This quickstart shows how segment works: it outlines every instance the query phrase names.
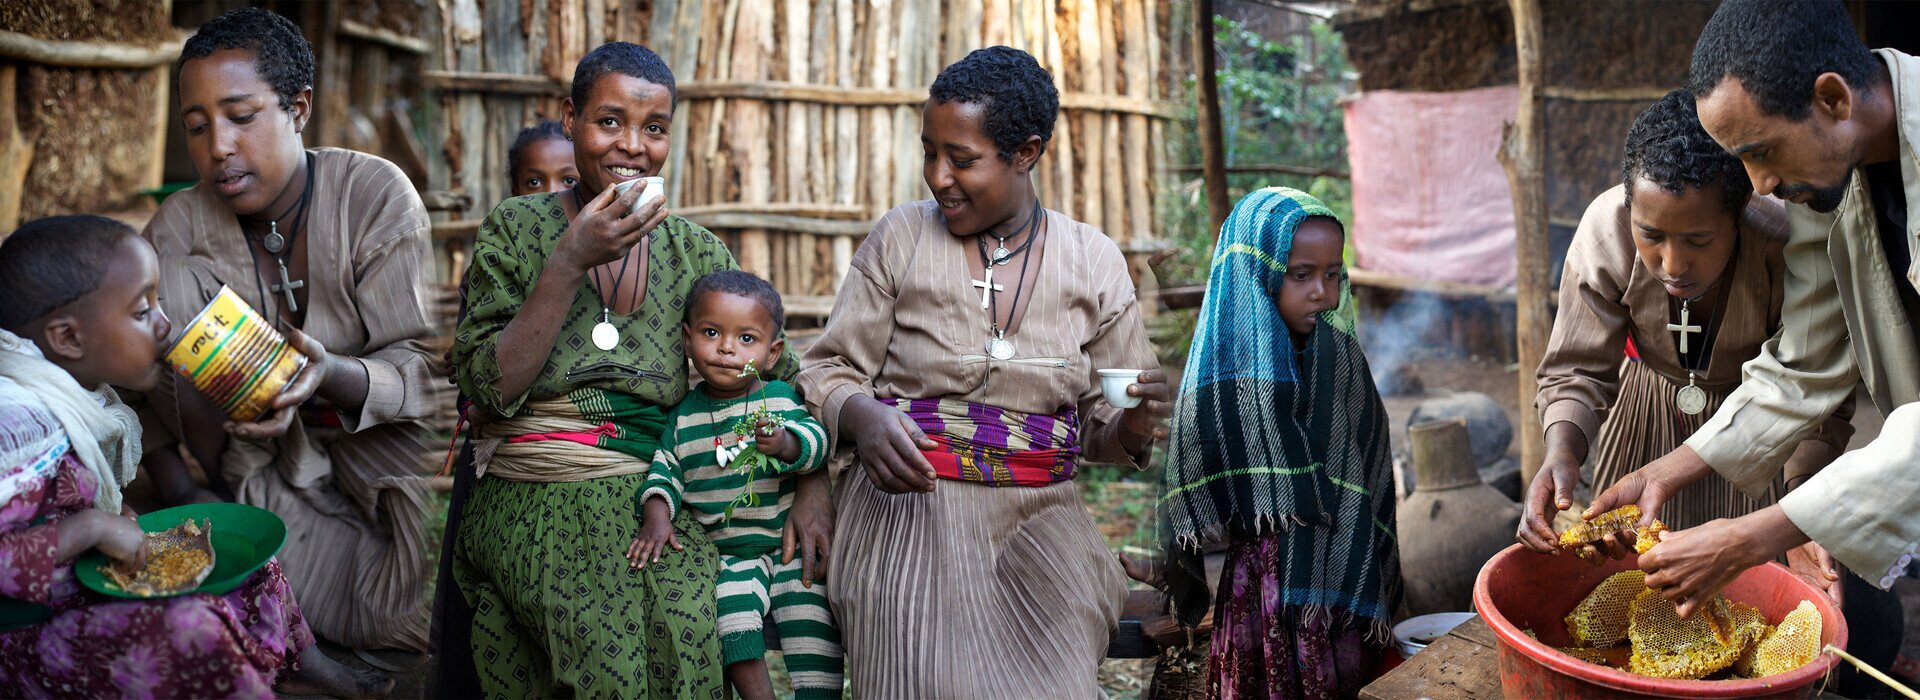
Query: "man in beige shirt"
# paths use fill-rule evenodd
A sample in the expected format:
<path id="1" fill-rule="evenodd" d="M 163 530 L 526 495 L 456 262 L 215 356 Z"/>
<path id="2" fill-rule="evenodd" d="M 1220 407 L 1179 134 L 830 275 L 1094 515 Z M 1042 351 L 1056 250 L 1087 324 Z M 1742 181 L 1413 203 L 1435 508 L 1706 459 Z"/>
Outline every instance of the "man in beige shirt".
<path id="1" fill-rule="evenodd" d="M 1620 480 L 1596 499 L 1589 514 L 1636 502 L 1651 516 L 1674 492 L 1714 471 L 1748 493 L 1764 490 L 1793 450 L 1862 381 L 1887 420 L 1879 439 L 1867 447 L 1843 456 L 1772 507 L 1668 535 L 1661 546 L 1640 559 L 1649 585 L 1677 602 L 1685 616 L 1745 570 L 1812 540 L 1860 576 L 1884 589 L 1905 569 L 1920 544 L 1920 492 L 1913 479 L 1920 460 L 1920 269 L 1914 266 L 1916 236 L 1905 207 L 1920 197 L 1920 60 L 1893 50 L 1867 51 L 1839 2 L 1732 2 L 1722 4 L 1695 47 L 1692 84 L 1702 124 L 1718 143 L 1742 159 L 1757 190 L 1789 200 L 1788 278 L 1780 331 L 1746 367 L 1744 383 L 1684 446 Z"/>

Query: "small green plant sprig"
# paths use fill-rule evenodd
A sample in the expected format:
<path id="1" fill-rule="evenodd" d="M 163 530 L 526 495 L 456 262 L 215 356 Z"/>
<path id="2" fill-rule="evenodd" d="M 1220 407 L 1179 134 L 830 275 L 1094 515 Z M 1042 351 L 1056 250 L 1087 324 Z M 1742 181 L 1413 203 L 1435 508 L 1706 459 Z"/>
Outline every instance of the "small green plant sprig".
<path id="1" fill-rule="evenodd" d="M 779 464 L 775 458 L 760 451 L 755 441 L 757 425 L 764 421 L 770 422 L 775 429 L 783 429 L 787 421 L 771 411 L 763 393 L 760 402 L 753 410 L 733 423 L 730 429 L 740 442 L 745 443 L 744 448 L 728 465 L 729 469 L 746 473 L 748 481 L 740 494 L 728 504 L 723 513 L 723 519 L 729 520 L 735 508 L 756 508 L 761 502 L 760 495 L 753 490 L 753 481 L 762 476 L 775 473 Z M 752 377 L 757 381 L 761 379 L 754 360 L 750 359 L 736 377 Z"/>

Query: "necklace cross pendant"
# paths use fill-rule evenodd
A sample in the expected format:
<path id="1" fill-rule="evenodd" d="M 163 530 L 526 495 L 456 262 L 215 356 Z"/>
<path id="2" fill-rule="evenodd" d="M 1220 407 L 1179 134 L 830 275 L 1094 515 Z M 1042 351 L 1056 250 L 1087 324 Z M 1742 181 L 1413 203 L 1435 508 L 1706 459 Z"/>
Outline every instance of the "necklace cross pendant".
<path id="1" fill-rule="evenodd" d="M 270 289 L 276 293 L 285 293 L 289 313 L 297 313 L 299 309 L 295 297 L 294 290 L 302 288 L 306 285 L 303 280 L 291 280 L 284 259 L 276 259 L 280 283 L 272 285 Z"/>
<path id="2" fill-rule="evenodd" d="M 1679 352 L 1685 354 L 1689 352 L 1689 335 L 1703 332 L 1703 327 L 1696 325 L 1689 325 L 1690 311 L 1687 303 L 1683 302 L 1679 324 L 1667 323 L 1667 330 L 1677 332 L 1679 336 Z"/>
<path id="3" fill-rule="evenodd" d="M 988 264 L 983 280 L 972 280 L 972 286 L 982 289 L 981 309 L 986 310 L 990 308 L 991 294 L 998 291 L 1004 291 L 1004 285 L 996 284 L 992 282 L 993 271 L 992 266 Z"/>

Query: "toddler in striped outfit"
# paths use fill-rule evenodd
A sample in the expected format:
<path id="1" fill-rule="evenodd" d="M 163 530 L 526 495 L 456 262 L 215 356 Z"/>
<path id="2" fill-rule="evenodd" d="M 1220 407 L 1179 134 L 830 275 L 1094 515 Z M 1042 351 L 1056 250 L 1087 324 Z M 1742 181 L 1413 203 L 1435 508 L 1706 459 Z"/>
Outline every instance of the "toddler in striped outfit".
<path id="1" fill-rule="evenodd" d="M 687 297 L 688 316 L 683 328 L 685 352 L 703 381 L 674 409 L 647 477 L 636 496 L 641 514 L 641 530 L 626 554 L 635 567 L 645 566 L 679 546 L 671 522 L 683 506 L 704 526 L 722 556 L 717 588 L 718 627 L 727 679 L 740 697 L 751 700 L 774 697 L 766 665 L 763 617 L 772 616 L 797 699 L 842 697 L 842 649 L 822 585 L 803 585 L 800 560 L 780 564 L 781 535 L 796 487 L 793 476 L 821 468 L 827 452 L 826 434 L 789 383 L 761 380 L 758 368 L 769 367 L 782 356 L 784 313 L 779 295 L 766 281 L 746 272 L 726 269 L 696 280 Z"/>

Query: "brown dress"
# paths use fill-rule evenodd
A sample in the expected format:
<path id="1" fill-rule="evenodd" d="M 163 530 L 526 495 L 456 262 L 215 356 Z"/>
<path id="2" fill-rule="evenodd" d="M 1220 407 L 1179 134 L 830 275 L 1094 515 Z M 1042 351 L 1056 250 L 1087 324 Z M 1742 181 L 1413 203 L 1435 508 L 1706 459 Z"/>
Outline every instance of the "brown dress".
<path id="1" fill-rule="evenodd" d="M 1124 259 L 1115 244 L 1095 228 L 1050 211 L 1032 300 L 1013 335 L 1018 354 L 1004 362 L 983 355 L 990 324 L 967 268 L 974 242 L 951 236 L 932 200 L 904 204 L 884 216 L 856 254 L 823 336 L 806 352 L 796 383 L 836 445 L 836 521 L 829 597 L 845 642 L 848 676 L 855 696 L 895 698 L 1100 697 L 1096 675 L 1125 599 L 1125 575 L 1094 525 L 1072 480 L 1037 487 L 997 486 L 942 479 L 932 493 L 893 495 L 874 488 L 861 468 L 845 469 L 851 458 L 839 412 L 850 397 L 955 400 L 1034 416 L 1077 408 L 1085 461 L 1135 465 L 1140 458 L 1119 449 L 1120 411 L 1102 402 L 1096 368 L 1156 368 Z"/>
<path id="2" fill-rule="evenodd" d="M 306 411 L 283 436 L 263 444 L 230 438 L 220 466 L 238 501 L 272 510 L 286 520 L 289 536 L 279 557 L 309 622 L 321 637 L 355 648 L 427 649 L 424 601 L 426 478 L 435 467 L 424 459 L 431 441 L 422 422 L 436 410 L 439 385 L 426 304 L 430 270 L 430 224 L 418 194 L 396 165 L 374 156 L 340 149 L 313 149 L 314 189 L 307 228 L 293 243 L 308 246 L 303 331 L 334 353 L 356 358 L 368 374 L 368 395 L 360 412 Z M 272 283 L 257 276 L 237 217 L 213 190 L 197 185 L 168 197 L 145 231 L 160 254 L 162 307 L 180 328 L 225 284 L 264 314 L 280 308 L 261 296 Z M 171 449 L 181 434 L 172 373 L 141 407 L 148 429 L 147 450 Z"/>
<path id="3" fill-rule="evenodd" d="M 1786 240 L 1784 211 L 1778 201 L 1755 195 L 1741 216 L 1731 275 L 1721 285 L 1722 306 L 1716 313 L 1696 308 L 1688 321 L 1706 329 L 1689 337 L 1690 345 L 1711 341 L 1710 354 L 1694 380 L 1708 395 L 1705 409 L 1693 416 L 1677 409 L 1675 394 L 1688 383 L 1688 371 L 1681 363 L 1676 334 L 1666 326 L 1678 321 L 1663 286 L 1635 252 L 1623 187 L 1617 186 L 1600 195 L 1587 209 L 1568 254 L 1560 290 L 1559 311 L 1540 371 L 1536 408 L 1541 411 L 1543 429 L 1564 421 L 1577 427 L 1589 443 L 1596 492 L 1678 447 L 1711 416 L 1742 379 L 1742 367 L 1778 329 L 1786 274 L 1781 250 Z M 1800 445 L 1782 478 L 1777 476 L 1763 497 L 1751 498 L 1717 475 L 1711 475 L 1675 495 L 1664 507 L 1660 519 L 1679 530 L 1714 519 L 1740 516 L 1773 504 L 1784 492 L 1784 480 L 1817 471 L 1844 450 L 1852 432 L 1850 402 Z M 1640 359 L 1625 359 L 1625 346 L 1630 339 Z"/>

